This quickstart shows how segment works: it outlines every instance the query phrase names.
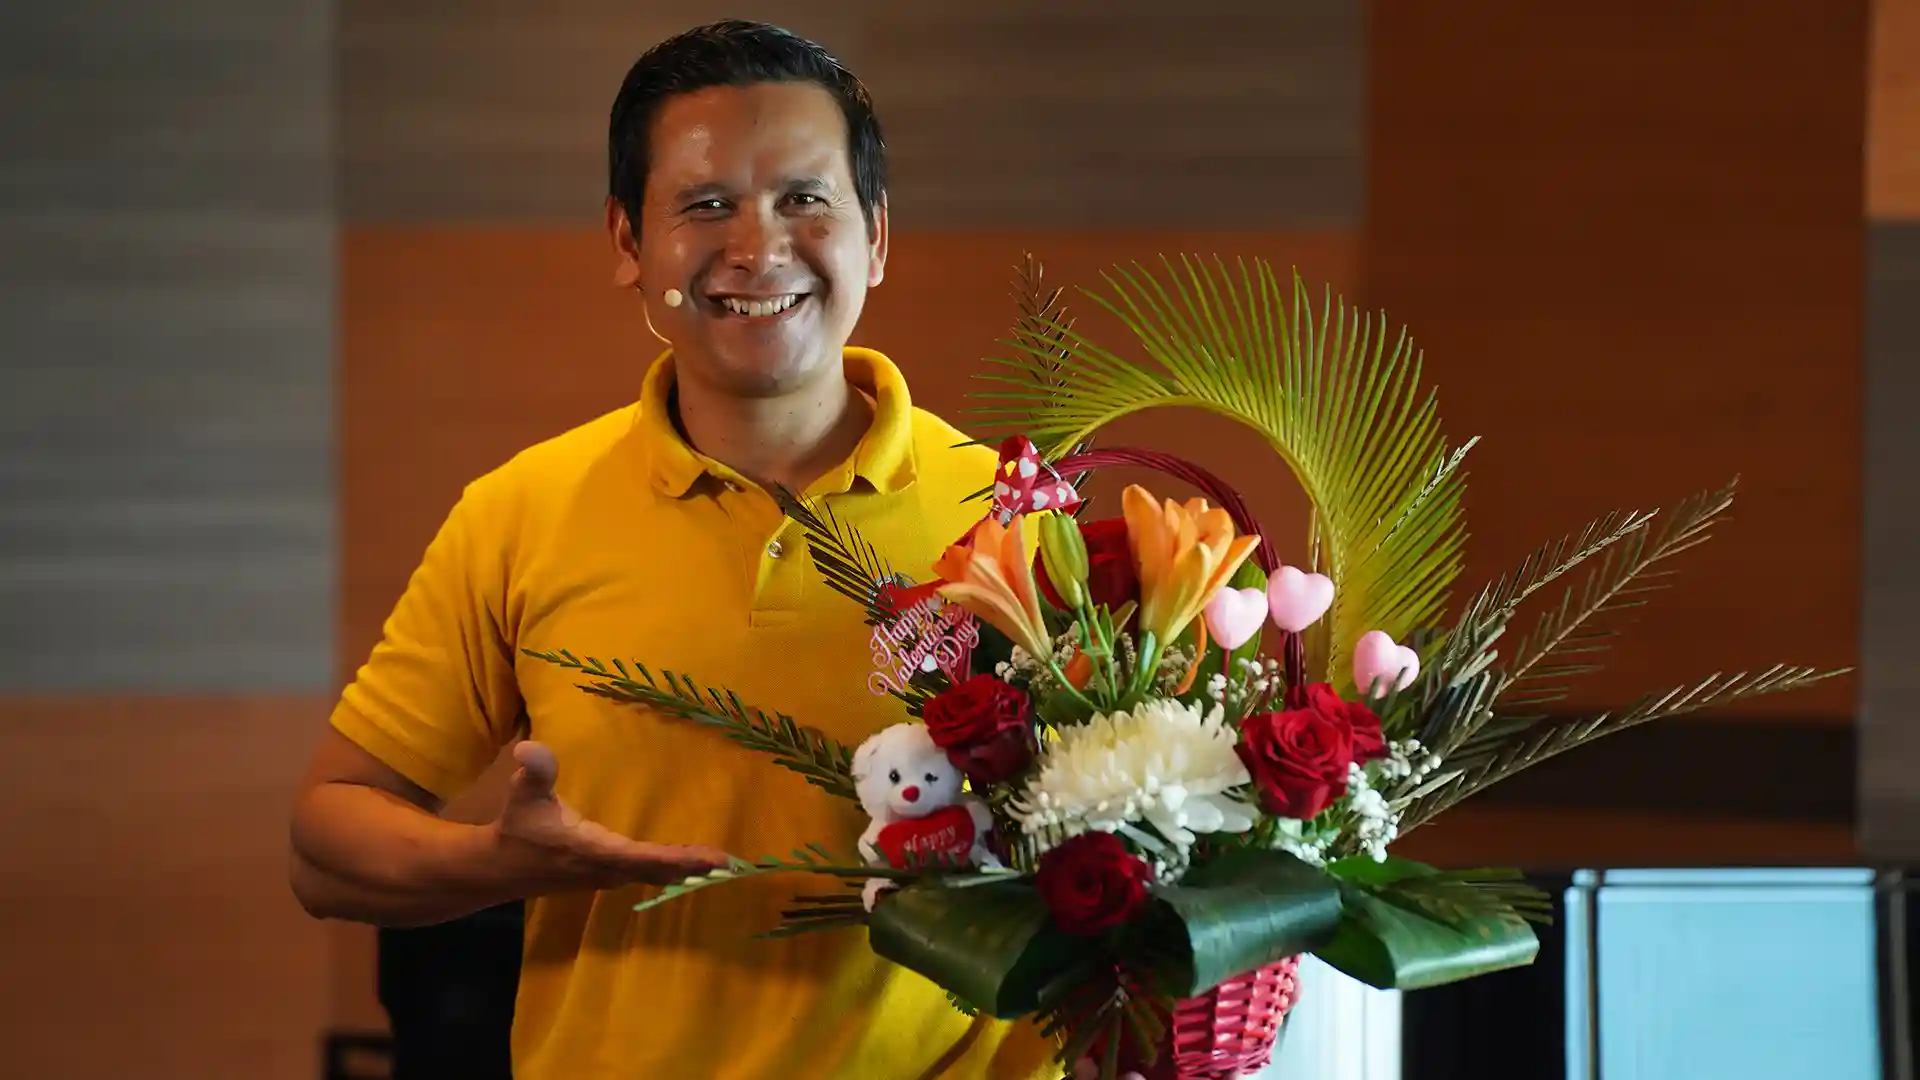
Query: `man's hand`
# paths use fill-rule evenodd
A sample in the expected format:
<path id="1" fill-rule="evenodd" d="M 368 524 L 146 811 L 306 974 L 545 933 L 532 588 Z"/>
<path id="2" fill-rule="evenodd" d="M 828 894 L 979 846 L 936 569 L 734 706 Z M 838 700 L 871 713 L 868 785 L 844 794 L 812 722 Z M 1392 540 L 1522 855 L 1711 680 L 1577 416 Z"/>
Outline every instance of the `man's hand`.
<path id="1" fill-rule="evenodd" d="M 296 895 L 311 915 L 393 926 L 417 926 L 443 922 L 503 902 L 552 893 L 614 888 L 638 883 L 667 884 L 729 865 L 728 855 L 716 849 L 641 843 L 581 818 L 554 795 L 558 766 L 550 749 L 530 742 L 514 747 L 517 765 L 497 816 L 484 826 L 441 819 L 441 801 L 336 731 L 328 729 L 293 810 L 290 880 Z"/>
<path id="2" fill-rule="evenodd" d="M 522 742 L 512 750 L 519 768 L 510 780 L 504 807 L 489 829 L 514 876 L 537 888 L 612 888 L 635 883 L 665 885 L 730 865 L 727 854 L 711 847 L 657 844 L 633 840 L 585 819 L 558 799 L 554 789 L 559 767 L 553 752 L 538 742 Z"/>

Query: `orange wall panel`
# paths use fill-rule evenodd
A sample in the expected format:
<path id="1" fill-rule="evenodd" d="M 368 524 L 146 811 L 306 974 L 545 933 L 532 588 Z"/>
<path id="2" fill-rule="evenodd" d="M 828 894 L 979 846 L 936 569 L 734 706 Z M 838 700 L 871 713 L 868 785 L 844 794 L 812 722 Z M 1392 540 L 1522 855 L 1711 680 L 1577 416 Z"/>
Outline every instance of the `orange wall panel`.
<path id="1" fill-rule="evenodd" d="M 0 1034 L 7 1075 L 25 1077 L 136 1077 L 158 1080 L 246 1077 L 250 1080 L 312 1080 L 326 1016 L 330 953 L 325 930 L 300 910 L 287 885 L 287 813 L 329 703 L 319 698 L 100 698 L 0 699 L 8 752 L 0 758 L 0 951 L 7 973 L 0 981 Z"/>
<path id="2" fill-rule="evenodd" d="M 1867 161 L 1867 210 L 1875 221 L 1920 219 L 1920 0 L 1875 0 L 1868 110 Z"/>
<path id="3" fill-rule="evenodd" d="M 1742 474 L 1741 496 L 1710 544 L 1675 561 L 1678 579 L 1648 607 L 1603 673 L 1579 683 L 1579 704 L 1604 704 L 1712 672 L 1790 661 L 1842 667 L 1858 659 L 1863 290 L 1862 109 L 1867 32 L 1864 2 L 1821 0 L 1676 4 L 1642 0 L 1579 11 L 1517 0 L 1486 0 L 1470 5 L 1377 4 L 1373 11 L 1370 186 L 1365 255 L 1369 301 L 1412 326 L 1439 384 L 1450 434 L 1485 436 L 1470 473 L 1472 577 L 1503 573 L 1529 549 L 1611 509 L 1660 505 Z M 1736 713 L 1851 722 L 1854 687 L 1848 681 L 1739 706 Z"/>

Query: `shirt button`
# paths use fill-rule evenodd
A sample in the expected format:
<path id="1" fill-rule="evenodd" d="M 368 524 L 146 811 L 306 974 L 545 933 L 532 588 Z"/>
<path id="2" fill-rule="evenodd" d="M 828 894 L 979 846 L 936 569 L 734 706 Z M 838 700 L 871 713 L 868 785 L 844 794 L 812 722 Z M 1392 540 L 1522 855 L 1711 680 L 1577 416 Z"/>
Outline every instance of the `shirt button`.
<path id="1" fill-rule="evenodd" d="M 766 554 L 773 559 L 780 559 L 784 553 L 784 545 L 777 539 L 768 543 L 766 550 Z"/>

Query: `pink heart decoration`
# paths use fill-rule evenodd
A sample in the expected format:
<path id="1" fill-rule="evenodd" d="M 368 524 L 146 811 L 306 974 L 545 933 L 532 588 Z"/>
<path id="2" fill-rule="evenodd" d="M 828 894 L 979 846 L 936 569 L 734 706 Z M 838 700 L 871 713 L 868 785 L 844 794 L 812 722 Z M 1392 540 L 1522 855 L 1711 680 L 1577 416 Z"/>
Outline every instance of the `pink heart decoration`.
<path id="1" fill-rule="evenodd" d="M 1300 633 L 1323 617 L 1330 607 L 1334 597 L 1334 584 L 1326 575 L 1305 573 L 1295 567 L 1283 566 L 1268 580 L 1267 599 L 1272 620 L 1278 628 L 1291 633 Z"/>
<path id="2" fill-rule="evenodd" d="M 1383 696 L 1390 690 L 1403 690 L 1414 681 L 1419 671 L 1419 656 L 1413 648 L 1398 645 L 1385 631 L 1374 630 L 1363 635 L 1356 644 L 1353 656 L 1353 667 L 1356 689 L 1364 696 Z M 1378 693 L 1368 694 L 1377 680 L 1381 684 Z"/>
<path id="3" fill-rule="evenodd" d="M 1268 602 L 1266 594 L 1258 588 L 1221 588 L 1204 608 L 1205 623 L 1213 638 L 1219 642 L 1223 650 L 1230 652 L 1242 646 L 1254 636 L 1268 615 Z"/>

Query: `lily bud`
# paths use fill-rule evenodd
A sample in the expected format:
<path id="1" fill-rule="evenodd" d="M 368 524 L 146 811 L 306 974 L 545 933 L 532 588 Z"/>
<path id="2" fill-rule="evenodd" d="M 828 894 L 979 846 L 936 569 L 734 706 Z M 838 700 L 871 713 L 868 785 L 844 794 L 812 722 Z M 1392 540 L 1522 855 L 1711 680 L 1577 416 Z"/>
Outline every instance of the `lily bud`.
<path id="1" fill-rule="evenodd" d="M 1088 553 L 1077 522 L 1069 516 L 1061 514 L 1047 514 L 1039 520 L 1039 548 L 1044 571 L 1064 605 L 1068 610 L 1077 610 L 1085 605 L 1088 599 L 1086 587 L 1089 570 Z"/>

